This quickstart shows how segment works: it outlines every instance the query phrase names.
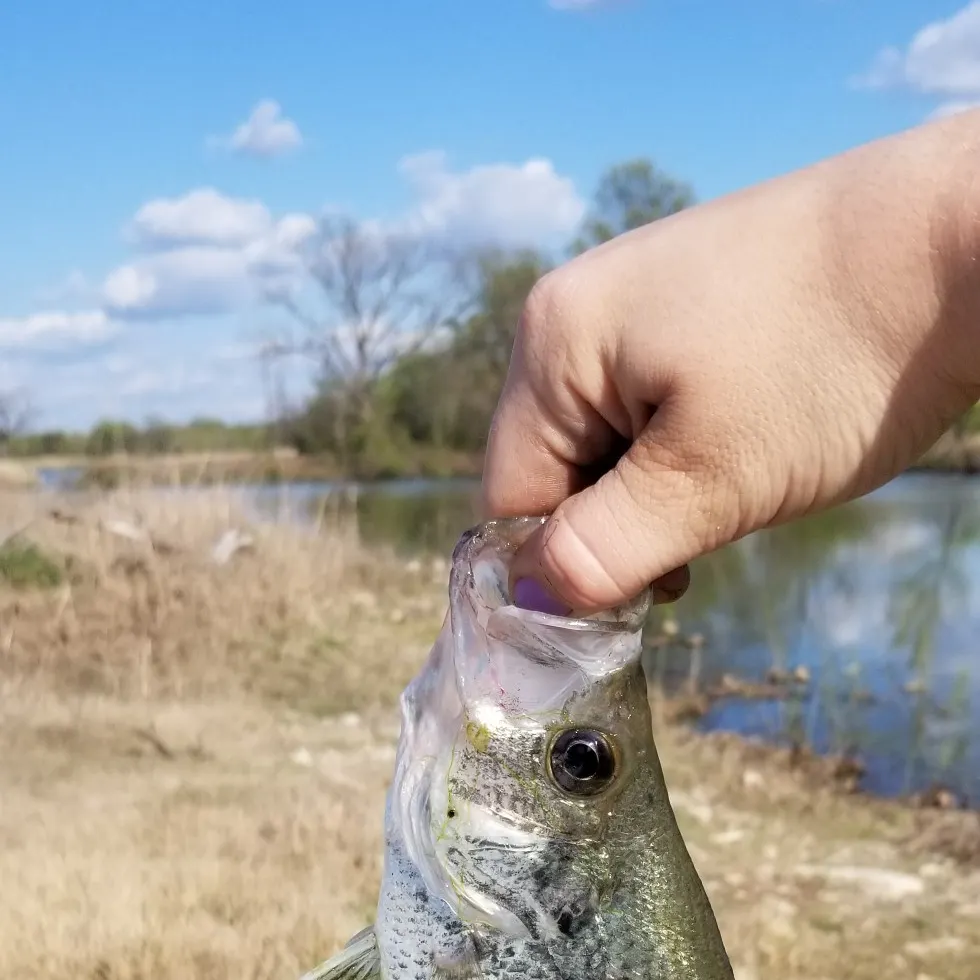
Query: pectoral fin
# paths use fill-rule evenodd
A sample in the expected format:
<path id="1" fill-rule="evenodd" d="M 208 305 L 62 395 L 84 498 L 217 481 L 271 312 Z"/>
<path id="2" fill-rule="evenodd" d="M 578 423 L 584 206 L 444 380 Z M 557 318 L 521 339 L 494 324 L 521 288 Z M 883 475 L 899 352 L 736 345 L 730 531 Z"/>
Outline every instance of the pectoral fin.
<path id="1" fill-rule="evenodd" d="M 300 980 L 381 980 L 380 958 L 374 928 L 370 926 L 355 935 L 348 943 L 342 951 L 303 976 Z"/>

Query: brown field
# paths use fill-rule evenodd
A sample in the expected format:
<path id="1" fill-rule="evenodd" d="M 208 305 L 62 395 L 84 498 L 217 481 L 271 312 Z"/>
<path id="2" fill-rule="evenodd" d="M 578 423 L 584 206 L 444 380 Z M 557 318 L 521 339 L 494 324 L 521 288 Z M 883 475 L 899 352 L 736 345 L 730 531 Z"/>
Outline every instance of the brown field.
<path id="1" fill-rule="evenodd" d="M 325 516 L 318 536 L 303 533 L 288 522 L 251 528 L 232 495 L 216 491 L 190 499 L 161 501 L 137 493 L 97 496 L 71 506 L 36 493 L 0 496 L 0 530 L 25 529 L 8 544 L 0 593 L 0 973 L 2 977 L 95 980 L 296 979 L 370 919 L 380 873 L 382 804 L 397 735 L 396 697 L 428 649 L 444 614 L 446 562 L 408 563 L 362 546 L 353 527 L 336 514 Z M 844 794 L 820 765 L 792 765 L 785 755 L 731 738 L 697 736 L 666 722 L 655 698 L 659 743 L 678 816 L 716 908 L 740 980 L 975 980 L 980 974 L 980 822 L 972 815 L 922 811 Z M 248 528 L 252 543 L 220 565 L 210 551 L 225 531 Z"/>

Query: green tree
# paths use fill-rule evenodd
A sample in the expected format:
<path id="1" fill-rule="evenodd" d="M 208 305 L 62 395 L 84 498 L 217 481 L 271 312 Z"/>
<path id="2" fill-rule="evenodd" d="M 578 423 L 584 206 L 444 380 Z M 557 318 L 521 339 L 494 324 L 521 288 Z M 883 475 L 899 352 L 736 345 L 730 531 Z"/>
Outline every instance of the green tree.
<path id="1" fill-rule="evenodd" d="M 513 255 L 497 255 L 486 258 L 481 267 L 481 282 L 476 311 L 461 328 L 454 343 L 455 371 L 458 393 L 455 415 L 456 423 L 455 440 L 467 448 L 483 448 L 493 413 L 505 380 L 516 335 L 525 302 L 534 285 L 550 268 L 542 256 L 530 250 Z"/>
<path id="2" fill-rule="evenodd" d="M 524 251 L 513 254 L 499 252 L 485 253 L 479 263 L 479 283 L 472 315 L 458 325 L 449 340 L 435 350 L 418 352 L 402 358 L 378 383 L 377 400 L 395 430 L 414 442 L 459 450 L 474 451 L 482 449 L 496 403 L 505 379 L 516 332 L 526 298 L 537 281 L 549 269 L 544 259 L 533 251 Z"/>
<path id="3" fill-rule="evenodd" d="M 146 422 L 139 441 L 144 451 L 150 454 L 163 455 L 174 451 L 176 442 L 175 428 L 159 418 L 151 417 Z"/>
<path id="4" fill-rule="evenodd" d="M 54 456 L 66 454 L 70 451 L 69 441 L 67 435 L 61 431 L 55 430 L 40 433 L 37 440 L 37 447 L 39 454 L 43 455 Z"/>
<path id="5" fill-rule="evenodd" d="M 638 158 L 612 166 L 602 177 L 594 195 L 593 206 L 583 223 L 580 234 L 572 244 L 572 253 L 577 254 L 626 232 L 679 212 L 695 203 L 694 191 L 688 184 L 674 179 L 660 170 L 648 159 Z"/>
<path id="6" fill-rule="evenodd" d="M 93 456 L 107 456 L 123 453 L 135 453 L 139 451 L 139 431 L 132 425 L 124 421 L 104 420 L 95 425 L 91 431 L 86 443 L 86 454 Z"/>

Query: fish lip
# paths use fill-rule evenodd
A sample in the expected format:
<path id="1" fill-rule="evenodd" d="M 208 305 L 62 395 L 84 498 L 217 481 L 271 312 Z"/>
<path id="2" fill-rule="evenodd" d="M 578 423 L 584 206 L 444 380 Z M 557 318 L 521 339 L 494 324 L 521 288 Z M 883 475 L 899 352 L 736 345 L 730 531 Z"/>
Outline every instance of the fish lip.
<path id="1" fill-rule="evenodd" d="M 572 631 L 585 631 L 611 633 L 620 632 L 632 632 L 635 627 L 629 621 L 607 621 L 597 620 L 580 617 L 565 617 L 554 614 L 525 609 L 515 605 L 507 607 L 514 610 L 511 614 L 526 622 L 555 627 Z M 489 606 L 481 600 L 481 604 L 490 611 L 495 611 L 494 607 Z"/>
<path id="2" fill-rule="evenodd" d="M 511 557 L 531 534 L 548 520 L 550 515 L 490 519 L 471 527 L 461 534 L 453 551 L 450 578 L 450 591 L 463 595 L 481 612 L 489 614 L 506 609 L 508 614 L 525 623 L 574 632 L 609 634 L 636 632 L 642 627 L 650 607 L 650 588 L 643 589 L 638 595 L 614 608 L 588 616 L 565 616 L 523 608 L 516 605 L 508 589 L 502 586 L 502 602 L 495 605 L 488 602 L 476 586 L 474 564 L 486 547 L 494 550 L 498 555 Z M 611 614 L 616 618 L 602 618 Z"/>

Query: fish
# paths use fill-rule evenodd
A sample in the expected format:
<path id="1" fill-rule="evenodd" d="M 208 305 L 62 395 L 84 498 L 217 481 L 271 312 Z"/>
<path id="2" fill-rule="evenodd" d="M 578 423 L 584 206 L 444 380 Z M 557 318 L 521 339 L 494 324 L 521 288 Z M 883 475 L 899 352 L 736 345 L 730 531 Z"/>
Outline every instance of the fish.
<path id="1" fill-rule="evenodd" d="M 642 653 L 642 627 L 650 605 L 649 589 L 622 606 L 596 614 L 560 616 L 521 608 L 513 602 L 508 577 L 513 556 L 545 517 L 519 517 L 487 521 L 463 533 L 455 547 L 450 568 L 448 612 L 427 659 L 401 696 L 401 729 L 385 809 L 385 853 L 375 921 L 350 939 L 345 948 L 301 980 L 730 980 L 734 974 L 712 906 L 678 827 L 654 739 Z"/>

